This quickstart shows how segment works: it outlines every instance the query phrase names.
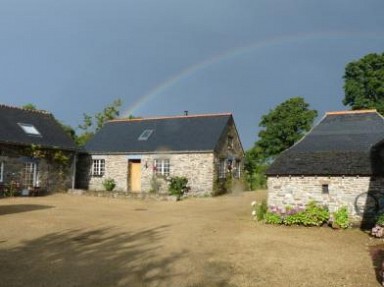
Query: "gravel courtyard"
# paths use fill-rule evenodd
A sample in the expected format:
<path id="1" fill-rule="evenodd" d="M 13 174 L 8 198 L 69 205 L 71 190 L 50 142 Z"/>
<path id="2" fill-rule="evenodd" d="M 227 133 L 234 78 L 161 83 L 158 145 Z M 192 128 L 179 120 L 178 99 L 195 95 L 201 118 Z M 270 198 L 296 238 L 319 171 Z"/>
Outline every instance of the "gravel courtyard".
<path id="1" fill-rule="evenodd" d="M 168 286 L 183 287 L 290 286 L 380 286 L 377 277 L 378 269 L 374 267 L 382 261 L 384 254 L 379 241 L 372 239 L 359 229 L 336 231 L 326 227 L 314 228 L 271 226 L 255 222 L 250 217 L 251 201 L 260 200 L 266 196 L 265 192 L 244 192 L 213 198 L 189 199 L 177 202 L 112 199 L 63 194 L 41 197 L 0 199 L 0 286 Z"/>

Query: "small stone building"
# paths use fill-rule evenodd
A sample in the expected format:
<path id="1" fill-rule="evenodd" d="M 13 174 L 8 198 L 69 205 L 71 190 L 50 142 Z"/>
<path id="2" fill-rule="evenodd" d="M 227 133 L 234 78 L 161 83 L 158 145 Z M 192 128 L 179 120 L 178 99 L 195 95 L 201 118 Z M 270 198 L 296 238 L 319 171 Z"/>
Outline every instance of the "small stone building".
<path id="1" fill-rule="evenodd" d="M 384 130 L 384 118 L 375 110 L 363 110 L 359 111 L 330 112 L 300 141 L 277 157 L 267 171 L 268 181 L 268 205 L 283 209 L 288 206 L 293 207 L 306 204 L 313 200 L 328 207 L 331 213 L 343 206 L 347 206 L 351 217 L 356 221 L 367 223 L 371 222 L 376 215 L 384 211 L 384 152 L 383 148 Z"/>
<path id="2" fill-rule="evenodd" d="M 221 192 L 227 178 L 240 179 L 243 162 L 244 153 L 232 114 L 210 114 L 208 115 L 191 115 L 168 117 L 129 119 L 120 119 L 107 122 L 103 127 L 85 146 L 85 152 L 80 158 L 77 187 L 93 190 L 104 190 L 103 181 L 109 177 L 116 182 L 115 190 L 123 192 L 142 193 L 168 193 L 168 180 L 175 176 L 185 177 L 188 179 L 189 195 L 206 195 Z"/>
<path id="3" fill-rule="evenodd" d="M 60 190 L 65 190 L 71 186 L 74 181 L 74 161 L 76 149 L 75 143 L 65 132 L 62 127 L 55 119 L 52 114 L 47 112 L 0 105 L 0 196 L 10 194 L 21 194 L 25 195 L 34 194 L 38 194 Z"/>

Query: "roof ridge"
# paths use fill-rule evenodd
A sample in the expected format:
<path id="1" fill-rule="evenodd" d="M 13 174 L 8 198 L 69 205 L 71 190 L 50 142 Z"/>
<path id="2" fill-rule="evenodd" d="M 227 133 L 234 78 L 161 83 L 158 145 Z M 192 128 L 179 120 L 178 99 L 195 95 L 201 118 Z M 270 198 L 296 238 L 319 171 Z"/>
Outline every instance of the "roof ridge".
<path id="1" fill-rule="evenodd" d="M 363 110 L 354 110 L 340 111 L 326 112 L 326 115 L 335 115 L 352 114 L 356 114 L 373 113 L 377 113 L 377 110 L 375 109 L 367 109 Z"/>
<path id="2" fill-rule="evenodd" d="M 131 119 L 127 118 L 120 118 L 107 121 L 109 122 L 121 122 L 136 121 L 155 120 L 175 119 L 188 118 L 197 118 L 206 117 L 225 116 L 229 116 L 233 114 L 231 113 L 213 113 L 211 114 L 203 114 L 187 115 L 167 116 L 158 116 L 143 118 L 135 118 Z"/>
<path id="3" fill-rule="evenodd" d="M 43 114 L 46 115 L 51 115 L 53 114 L 45 110 L 41 110 L 37 109 L 36 110 L 32 109 L 30 109 L 14 106 L 4 104 L 0 104 L 0 108 L 4 108 L 13 109 L 24 111 L 30 112 Z"/>

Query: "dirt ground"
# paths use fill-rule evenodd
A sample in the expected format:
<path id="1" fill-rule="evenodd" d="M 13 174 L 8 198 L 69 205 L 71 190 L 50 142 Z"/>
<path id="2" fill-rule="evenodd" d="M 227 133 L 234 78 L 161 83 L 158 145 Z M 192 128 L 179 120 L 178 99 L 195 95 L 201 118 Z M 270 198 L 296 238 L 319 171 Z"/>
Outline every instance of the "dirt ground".
<path id="1" fill-rule="evenodd" d="M 371 247 L 384 242 L 372 239 L 365 233 L 358 229 L 339 231 L 324 227 L 314 228 L 271 226 L 255 222 L 250 218 L 251 202 L 265 197 L 265 192 L 245 192 L 213 198 L 191 199 L 175 202 L 111 199 L 61 194 L 43 197 L 0 199 L 0 286 L 168 286 L 182 287 L 289 286 L 379 286 L 375 265 L 384 259 L 384 250 Z"/>

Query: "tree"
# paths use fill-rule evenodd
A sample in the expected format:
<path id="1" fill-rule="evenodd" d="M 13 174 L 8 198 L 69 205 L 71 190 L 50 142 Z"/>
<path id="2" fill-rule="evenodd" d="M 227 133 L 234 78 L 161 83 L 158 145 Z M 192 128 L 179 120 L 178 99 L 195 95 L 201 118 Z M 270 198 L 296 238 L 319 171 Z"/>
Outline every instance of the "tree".
<path id="1" fill-rule="evenodd" d="M 95 114 L 94 116 L 84 113 L 83 116 L 83 123 L 78 126 L 83 132 L 78 136 L 76 142 L 79 146 L 83 146 L 96 132 L 100 130 L 106 121 L 114 119 L 118 117 L 120 113 L 120 108 L 122 104 L 121 98 L 113 101 L 113 103 L 103 109 L 103 111 Z"/>
<path id="2" fill-rule="evenodd" d="M 306 132 L 310 130 L 314 120 L 317 116 L 317 111 L 309 109 L 309 104 L 306 103 L 302 97 L 294 97 L 282 103 L 277 106 L 267 114 L 262 116 L 259 126 L 262 128 L 258 135 L 259 139 L 255 144 L 253 148 L 246 152 L 245 164 L 246 178 L 251 189 L 264 187 L 266 183 L 264 173 L 271 161 L 280 153 L 291 146 L 303 137 Z"/>
<path id="3" fill-rule="evenodd" d="M 384 114 L 384 53 L 381 54 L 371 53 L 356 61 L 350 62 L 345 69 L 345 73 L 343 77 L 345 81 L 344 86 L 345 96 L 343 100 L 343 104 L 351 107 L 351 109 L 355 110 L 371 108 L 375 108 L 382 114 Z"/>
<path id="4" fill-rule="evenodd" d="M 272 110 L 266 115 L 262 116 L 262 119 L 259 125 L 262 129 L 259 133 L 259 139 L 256 144 L 262 150 L 264 158 L 267 160 L 273 160 L 274 157 L 286 149 L 290 147 L 302 137 L 312 126 L 314 120 L 317 116 L 317 111 L 309 109 L 309 104 L 305 102 L 302 97 L 294 97 L 282 103 Z"/>
<path id="5" fill-rule="evenodd" d="M 36 106 L 34 104 L 30 103 L 26 104 L 21 107 L 24 109 L 33 110 L 37 110 Z"/>
<path id="6" fill-rule="evenodd" d="M 263 153 L 261 148 L 255 144 L 255 146 L 245 152 L 245 161 L 244 165 L 245 173 L 245 179 L 249 186 L 249 190 L 254 190 L 258 188 L 266 188 L 266 179 L 264 174 L 267 168 L 268 168 L 268 164 L 265 162 Z"/>

